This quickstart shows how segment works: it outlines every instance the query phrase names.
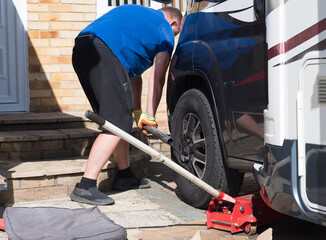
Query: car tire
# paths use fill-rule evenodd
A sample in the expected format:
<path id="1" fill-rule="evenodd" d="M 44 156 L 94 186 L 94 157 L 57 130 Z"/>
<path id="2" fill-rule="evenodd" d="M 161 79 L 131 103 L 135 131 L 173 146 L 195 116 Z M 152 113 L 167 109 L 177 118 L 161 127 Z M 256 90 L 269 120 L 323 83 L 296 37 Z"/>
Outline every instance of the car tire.
<path id="1" fill-rule="evenodd" d="M 223 160 L 216 126 L 211 108 L 209 102 L 204 94 L 200 91 L 196 89 L 191 89 L 184 93 L 180 98 L 177 104 L 172 118 L 171 131 L 174 146 L 178 149 L 179 153 L 172 151 L 172 158 L 184 168 L 207 183 L 214 188 L 222 191 L 231 195 L 237 194 L 240 190 L 242 184 L 243 174 L 235 170 L 228 168 Z M 180 199 L 194 207 L 206 209 L 212 198 L 212 196 L 177 173 L 176 180 L 177 188 L 176 193 Z"/>

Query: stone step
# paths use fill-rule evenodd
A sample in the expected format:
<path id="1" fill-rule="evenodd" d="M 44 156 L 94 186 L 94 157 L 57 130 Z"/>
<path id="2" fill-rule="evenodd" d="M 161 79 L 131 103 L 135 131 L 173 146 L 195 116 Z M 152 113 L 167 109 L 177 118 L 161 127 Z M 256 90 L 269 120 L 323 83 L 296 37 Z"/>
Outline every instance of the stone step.
<path id="1" fill-rule="evenodd" d="M 88 156 L 93 143 L 100 131 L 96 128 L 75 128 L 71 129 L 43 130 L 11 131 L 0 132 L 0 162 L 13 161 L 37 161 L 45 159 L 58 159 L 70 157 L 83 157 Z M 160 152 L 168 156 L 170 150 L 169 146 L 156 139 L 148 138 L 135 128 L 133 128 L 130 134 L 144 142 L 148 142 L 151 147 Z"/>
<path id="2" fill-rule="evenodd" d="M 0 203 L 5 204 L 23 201 L 29 201 L 62 197 L 68 196 L 83 174 L 86 160 L 93 142 L 99 133 L 98 126 L 82 116 L 83 113 L 29 113 L 25 114 L 0 114 L 0 175 L 4 181 L 0 183 L 2 187 L 0 193 Z M 131 166 L 137 177 L 141 178 L 146 175 L 148 162 L 150 157 L 131 145 L 130 148 L 130 158 Z M 117 170 L 113 159 L 111 159 L 103 169 L 98 180 L 98 186 L 101 191 L 106 191 L 110 189 L 112 182 Z M 169 156 L 169 146 L 156 139 L 149 138 L 140 132 L 134 125 L 132 135 L 138 139 L 148 144 L 159 152 Z"/>
<path id="3" fill-rule="evenodd" d="M 58 129 L 91 127 L 93 128 L 97 127 L 97 125 L 84 117 L 84 112 L 53 112 L 51 113 L 25 113 L 3 114 L 0 115 L 0 131 L 7 131 L 30 130 L 49 130 Z"/>
<path id="4" fill-rule="evenodd" d="M 70 157 L 80 157 L 88 155 L 92 144 L 98 134 L 97 125 L 84 117 L 84 112 L 55 112 L 51 113 L 26 113 L 0 114 L 0 161 L 7 160 L 18 161 L 32 161 L 46 159 L 52 159 Z"/>
<path id="5" fill-rule="evenodd" d="M 94 128 L 73 128 L 71 129 L 41 130 L 4 131 L 0 132 L 0 160 L 27 161 L 32 161 L 46 159 L 52 159 L 70 157 L 77 157 L 88 156 L 91 147 L 96 137 L 100 132 Z"/>
<path id="6" fill-rule="evenodd" d="M 92 145 L 99 132 L 97 124 L 91 122 L 83 116 L 83 113 L 60 113 L 35 113 L 13 114 L 0 114 L 0 162 L 4 160 L 19 161 L 34 161 L 46 159 L 54 159 L 72 157 L 79 157 L 88 156 Z M 159 140 L 150 139 L 150 142 L 156 150 L 160 150 L 164 149 L 164 152 L 168 152 L 168 146 L 159 147 L 161 144 L 157 142 Z M 132 133 L 134 135 L 137 131 L 135 124 Z"/>
<path id="7" fill-rule="evenodd" d="M 8 204 L 26 201 L 33 201 L 47 199 L 51 199 L 69 196 L 75 185 L 75 184 L 79 182 L 84 172 L 87 159 L 85 158 L 78 158 L 76 159 L 66 159 L 45 161 L 23 162 L 4 162 L 0 163 L 0 175 L 4 176 L 7 180 L 7 190 L 3 191 L 0 191 L 0 204 Z M 112 157 L 102 169 L 97 182 L 99 189 L 104 192 L 109 191 L 112 187 L 112 183 L 117 171 L 116 165 L 114 160 Z M 142 178 L 147 175 L 148 163 L 151 157 L 139 151 L 132 151 L 130 154 L 130 162 L 132 170 L 138 178 Z"/>

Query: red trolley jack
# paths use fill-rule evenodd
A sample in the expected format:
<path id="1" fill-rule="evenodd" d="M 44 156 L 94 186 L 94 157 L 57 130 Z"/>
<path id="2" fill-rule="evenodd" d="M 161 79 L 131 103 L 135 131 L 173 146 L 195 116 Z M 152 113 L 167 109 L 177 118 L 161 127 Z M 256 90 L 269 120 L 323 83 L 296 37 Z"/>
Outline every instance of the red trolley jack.
<path id="1" fill-rule="evenodd" d="M 4 223 L 4 222 L 3 218 L 0 218 L 0 230 L 5 230 Z"/>
<path id="2" fill-rule="evenodd" d="M 288 216 L 279 213 L 271 208 L 263 201 L 262 197 L 249 194 L 251 195 L 247 195 L 239 197 L 235 197 L 233 202 L 228 201 L 224 201 L 214 197 L 210 203 L 207 211 L 205 212 L 207 216 L 207 228 L 215 228 L 229 231 L 232 233 L 242 232 L 243 231 L 249 235 L 255 234 L 258 226 L 262 226 L 288 218 Z"/>

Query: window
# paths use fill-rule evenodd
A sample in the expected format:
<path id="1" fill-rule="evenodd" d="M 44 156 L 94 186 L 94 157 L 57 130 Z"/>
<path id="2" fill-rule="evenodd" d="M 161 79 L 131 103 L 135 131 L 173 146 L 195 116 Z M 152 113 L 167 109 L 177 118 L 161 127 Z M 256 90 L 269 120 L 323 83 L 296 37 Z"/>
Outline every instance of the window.
<path id="1" fill-rule="evenodd" d="M 97 6 L 96 4 L 97 12 L 97 18 L 101 16 L 115 7 L 128 4 L 135 4 L 153 8 L 156 9 L 163 7 L 163 4 L 161 3 L 150 0 L 97 0 Z"/>
<path id="2" fill-rule="evenodd" d="M 113 6 L 111 7 L 117 6 L 129 4 L 134 4 L 150 7 L 151 5 L 151 1 L 149 0 L 107 0 L 108 4 L 108 6 Z"/>
<path id="3" fill-rule="evenodd" d="M 101 16 L 115 7 L 118 6 L 129 4 L 135 4 L 153 8 L 156 9 L 163 8 L 164 4 L 151 0 L 97 0 L 96 4 L 97 10 L 97 18 Z M 185 11 L 185 7 L 187 4 L 187 0 L 173 0 L 173 3 L 171 4 L 170 5 L 175 7 L 179 9 L 183 12 Z"/>

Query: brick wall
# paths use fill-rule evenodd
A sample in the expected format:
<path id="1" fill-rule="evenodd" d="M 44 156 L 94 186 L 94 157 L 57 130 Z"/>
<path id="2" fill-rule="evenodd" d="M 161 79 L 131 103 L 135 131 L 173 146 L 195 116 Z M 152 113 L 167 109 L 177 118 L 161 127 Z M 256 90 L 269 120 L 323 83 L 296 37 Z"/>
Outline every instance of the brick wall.
<path id="1" fill-rule="evenodd" d="M 70 111 L 84 111 L 91 108 L 90 107 L 72 67 L 71 58 L 74 39 L 80 31 L 96 18 L 96 0 L 27 0 L 27 8 L 29 47 L 28 45 L 29 59 L 30 105 L 30 112 L 37 112 Z M 160 127 L 167 127 L 166 114 L 165 94 L 164 94 L 156 116 Z M 144 83 L 143 96 L 142 98 L 143 110 L 146 106 L 147 80 L 149 76 L 149 70 L 143 74 Z"/>

